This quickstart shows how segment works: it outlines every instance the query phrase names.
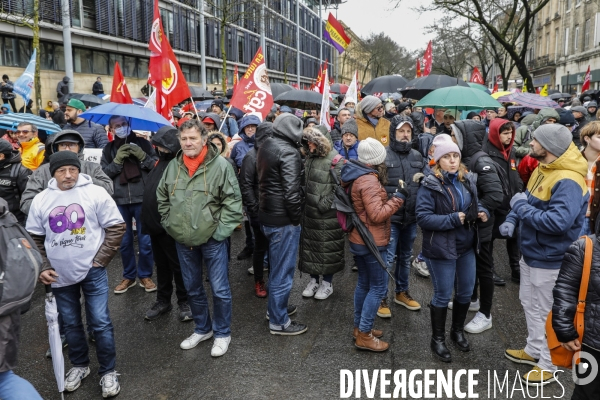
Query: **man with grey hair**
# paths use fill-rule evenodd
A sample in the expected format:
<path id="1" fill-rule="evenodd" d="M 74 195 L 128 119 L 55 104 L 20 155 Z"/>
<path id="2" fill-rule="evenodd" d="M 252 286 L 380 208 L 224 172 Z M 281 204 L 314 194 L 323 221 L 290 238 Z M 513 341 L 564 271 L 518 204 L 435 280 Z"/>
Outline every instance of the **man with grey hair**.
<path id="1" fill-rule="evenodd" d="M 348 108 L 345 107 L 338 110 L 338 113 L 335 120 L 334 125 L 330 132 L 331 139 L 334 144 L 338 142 L 343 139 L 342 138 L 341 128 L 346 121 L 352 118 L 352 114 Z"/>
<path id="2" fill-rule="evenodd" d="M 506 350 L 505 356 L 516 363 L 532 365 L 533 369 L 521 377 L 527 385 L 543 385 L 555 381 L 553 373 L 557 369 L 552 363 L 545 334 L 545 327 L 547 316 L 553 305 L 553 289 L 560 270 L 564 254 L 568 248 L 578 237 L 585 218 L 589 196 L 588 190 L 585 180 L 588 170 L 588 163 L 573 143 L 571 132 L 564 126 L 557 124 L 546 124 L 538 127 L 533 134 L 533 139 L 530 144 L 530 155 L 540 163 L 531 176 L 525 193 L 516 193 L 510 201 L 511 211 L 499 229 L 502 236 L 513 237 L 517 226 L 519 244 L 522 255 L 520 262 L 520 288 L 519 297 L 525 313 L 528 331 L 527 345 L 524 349 Z"/>
<path id="3" fill-rule="evenodd" d="M 212 357 L 219 357 L 226 353 L 231 340 L 231 327 L 232 297 L 228 278 L 229 238 L 235 229 L 243 220 L 241 194 L 235 172 L 228 161 L 222 157 L 216 145 L 208 141 L 208 132 L 202 123 L 197 120 L 188 120 L 179 127 L 179 138 L 181 150 L 174 159 L 169 162 L 158 185 L 157 192 L 158 211 L 161 216 L 161 223 L 166 231 L 175 241 L 185 287 L 195 326 L 194 333 L 181 343 L 180 347 L 185 350 L 194 348 L 202 341 L 215 337 L 211 352 Z M 205 263 L 213 297 L 213 315 L 211 319 L 202 272 Z"/>
<path id="4" fill-rule="evenodd" d="M 369 95 L 360 101 L 355 111 L 355 117 L 358 128 L 358 140 L 361 141 L 369 137 L 373 138 L 379 141 L 386 147 L 389 145 L 389 136 L 390 124 L 389 120 L 382 118 L 384 114 L 384 107 L 380 99 L 374 96 Z"/>

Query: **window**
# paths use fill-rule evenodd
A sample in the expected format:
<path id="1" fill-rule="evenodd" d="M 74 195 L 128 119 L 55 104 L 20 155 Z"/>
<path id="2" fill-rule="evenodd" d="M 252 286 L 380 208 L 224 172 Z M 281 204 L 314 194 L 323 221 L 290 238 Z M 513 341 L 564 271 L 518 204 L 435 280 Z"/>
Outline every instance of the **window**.
<path id="1" fill-rule="evenodd" d="M 581 4 L 581 0 L 576 0 L 576 6 L 579 6 Z"/>
<path id="2" fill-rule="evenodd" d="M 71 18 L 71 25 L 74 27 L 81 27 L 81 13 L 80 15 L 81 5 L 80 0 L 71 0 L 70 14 Z"/>
<path id="3" fill-rule="evenodd" d="M 32 48 L 32 43 L 27 39 L 18 39 L 19 46 L 19 50 L 18 65 L 21 67 L 27 67 L 28 64 L 32 53 L 31 46 Z"/>
<path id="4" fill-rule="evenodd" d="M 119 54 L 110 53 L 109 58 L 109 75 L 114 75 L 114 67 L 116 62 L 118 62 L 121 68 L 122 71 L 123 69 L 123 56 Z"/>
<path id="5" fill-rule="evenodd" d="M 585 22 L 584 29 L 584 49 L 589 49 L 590 47 L 590 39 L 591 23 L 591 19 L 587 19 Z"/>
<path id="6" fill-rule="evenodd" d="M 93 70 L 94 74 L 99 74 L 104 75 L 108 74 L 108 61 L 109 57 L 107 53 L 99 51 L 94 51 L 93 56 Z"/>
<path id="7" fill-rule="evenodd" d="M 147 77 L 149 73 L 149 59 L 143 58 L 138 58 L 137 63 L 138 61 L 137 68 L 137 77 L 141 79 L 147 78 Z"/>
<path id="8" fill-rule="evenodd" d="M 15 38 L 6 37 L 4 40 L 4 64 L 2 65 L 9 66 L 18 66 L 16 47 L 17 49 L 17 39 Z"/>
<path id="9" fill-rule="evenodd" d="M 559 28 L 555 29 L 555 48 L 554 50 L 555 56 L 558 56 L 559 52 L 559 41 L 560 43 L 559 36 Z"/>
<path id="10" fill-rule="evenodd" d="M 574 42 L 574 51 L 577 51 L 578 49 L 579 31 L 579 26 L 577 26 L 575 27 Z"/>
<path id="11" fill-rule="evenodd" d="M 550 53 L 549 54 L 550 48 L 550 33 L 546 33 L 546 45 L 545 54 L 547 57 Z"/>
<path id="12" fill-rule="evenodd" d="M 571 8 L 571 0 L 566 0 L 565 3 L 565 8 L 566 12 L 569 12 Z"/>
<path id="13" fill-rule="evenodd" d="M 121 66 L 124 76 L 129 77 L 137 77 L 136 63 L 136 59 L 135 57 L 127 56 L 123 56 L 123 63 Z"/>
<path id="14" fill-rule="evenodd" d="M 565 28 L 564 45 L 564 55 L 567 56 L 569 55 L 569 28 Z"/>
<path id="15" fill-rule="evenodd" d="M 73 62 L 74 72 L 81 73 L 92 73 L 92 51 L 88 49 L 78 48 L 74 48 L 73 53 Z"/>

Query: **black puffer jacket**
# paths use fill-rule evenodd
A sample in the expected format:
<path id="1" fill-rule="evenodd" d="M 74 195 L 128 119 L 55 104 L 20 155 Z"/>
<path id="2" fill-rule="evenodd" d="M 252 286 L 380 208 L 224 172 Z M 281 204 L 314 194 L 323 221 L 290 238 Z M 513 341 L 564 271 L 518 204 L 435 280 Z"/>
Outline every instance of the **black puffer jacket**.
<path id="1" fill-rule="evenodd" d="M 385 186 L 386 192 L 391 196 L 397 190 L 399 180 L 403 180 L 406 184 L 410 195 L 406 200 L 404 204 L 391 218 L 393 223 L 408 225 L 416 222 L 415 209 L 419 183 L 413 181 L 413 176 L 417 173 L 423 173 L 425 170 L 425 162 L 423 157 L 417 150 L 413 149 L 414 141 L 406 143 L 401 143 L 396 140 L 395 129 L 402 120 L 413 123 L 411 118 L 404 116 L 397 116 L 392 119 L 390 127 L 390 144 L 386 151 L 387 153 L 385 163 L 387 167 L 388 175 L 388 185 Z"/>
<path id="2" fill-rule="evenodd" d="M 554 301 L 552 309 L 553 316 L 552 325 L 559 341 L 565 343 L 578 338 L 577 332 L 574 326 L 574 319 L 577 308 L 585 249 L 585 239 L 579 239 L 570 246 L 565 254 L 553 291 Z M 584 316 L 584 331 L 583 344 L 596 349 L 600 349 L 600 244 L 596 235 L 591 236 L 594 245 L 594 249 L 589 283 L 586 300 Z"/>
<path id="3" fill-rule="evenodd" d="M 147 177 L 143 195 L 141 222 L 145 232 L 150 235 L 158 235 L 164 233 L 165 231 L 161 224 L 161 216 L 158 211 L 158 205 L 156 191 L 164 171 L 169 163 L 181 149 L 180 143 L 177 137 L 177 129 L 171 126 L 163 126 L 157 132 L 152 139 L 152 144 L 168 149 L 171 153 L 160 152 L 157 148 L 158 161 Z"/>
<path id="4" fill-rule="evenodd" d="M 409 115 L 413 122 L 413 138 L 416 138 L 418 134 L 423 133 L 424 131 L 424 123 L 425 117 L 423 113 L 421 112 L 413 112 Z"/>
<path id="5" fill-rule="evenodd" d="M 273 137 L 267 139 L 260 147 L 257 153 L 257 167 L 259 182 L 259 219 L 262 224 L 269 226 L 299 225 L 301 220 L 302 204 L 301 178 L 302 174 L 302 163 L 300 151 L 302 136 L 302 121 L 290 113 L 278 116 L 273 126 Z"/>
<path id="6" fill-rule="evenodd" d="M 341 140 L 342 139 L 341 128 L 339 121 L 336 119 L 334 123 L 334 125 L 330 132 L 330 136 L 333 143 L 335 143 Z"/>
<path id="7" fill-rule="evenodd" d="M 247 152 L 242 162 L 239 177 L 239 184 L 242 196 L 242 201 L 246 208 L 248 216 L 252 224 L 258 224 L 259 200 L 259 194 L 258 175 L 256 167 L 256 154 L 259 147 L 267 138 L 271 137 L 273 132 L 272 123 L 268 122 L 264 122 L 258 125 L 255 135 L 255 142 L 254 147 Z"/>
<path id="8" fill-rule="evenodd" d="M 4 199 L 8 204 L 9 211 L 17 218 L 20 223 L 23 223 L 26 217 L 20 210 L 20 204 L 21 196 L 25 190 L 32 171 L 22 166 L 21 161 L 21 156 L 19 152 L 11 150 L 10 156 L 0 162 L 0 198 Z M 0 146 L 4 146 L 12 150 L 11 144 L 0 138 Z"/>
<path id="9" fill-rule="evenodd" d="M 104 172 L 107 176 L 113 180 L 114 190 L 113 198 L 118 206 L 119 205 L 142 203 L 143 199 L 144 189 L 148 175 L 154 166 L 157 160 L 154 150 L 149 141 L 143 138 L 139 138 L 133 132 L 125 139 L 117 138 L 111 142 L 103 149 L 101 161 L 101 165 Z M 120 179 L 121 173 L 123 169 L 123 165 L 117 164 L 113 161 L 119 147 L 126 143 L 134 143 L 143 149 L 147 156 L 141 162 L 136 158 L 130 155 L 129 159 L 138 164 L 141 171 L 141 179 L 136 182 L 132 182 L 121 184 Z"/>
<path id="10" fill-rule="evenodd" d="M 494 215 L 496 208 L 501 205 L 504 197 L 500 180 L 497 170 L 489 156 L 485 155 L 478 158 L 471 172 L 476 173 L 476 183 L 479 206 L 488 211 L 489 218 L 486 223 L 477 219 L 479 238 L 481 244 L 492 240 L 492 232 L 494 224 Z M 454 132 L 461 152 L 461 161 L 470 171 L 471 157 L 482 150 L 482 143 L 486 132 L 485 127 L 481 122 L 470 120 L 457 121 L 454 125 L 458 129 Z"/>

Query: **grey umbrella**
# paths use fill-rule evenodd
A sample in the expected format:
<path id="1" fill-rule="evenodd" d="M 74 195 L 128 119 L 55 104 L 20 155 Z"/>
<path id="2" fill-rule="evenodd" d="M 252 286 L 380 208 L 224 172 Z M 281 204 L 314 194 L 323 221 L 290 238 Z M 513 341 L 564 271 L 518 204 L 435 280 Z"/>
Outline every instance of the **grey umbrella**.
<path id="1" fill-rule="evenodd" d="M 195 86 L 189 86 L 190 92 L 193 99 L 196 100 L 214 99 L 215 98 L 211 93 L 211 92 L 201 87 Z"/>
<path id="2" fill-rule="evenodd" d="M 52 362 L 59 392 L 61 393 L 61 398 L 64 400 L 65 377 L 64 379 L 65 370 L 64 363 L 63 348 L 59 331 L 58 320 L 58 315 L 56 300 L 52 293 L 50 285 L 46 285 L 45 288 L 46 292 L 45 307 L 45 311 L 48 327 L 49 342 L 52 356 Z"/>
<path id="3" fill-rule="evenodd" d="M 95 95 L 89 94 L 72 93 L 69 96 L 70 99 L 77 99 L 83 102 L 86 107 L 94 107 L 106 103 L 106 101 Z"/>
<path id="4" fill-rule="evenodd" d="M 314 91 L 306 90 L 292 90 L 285 92 L 274 98 L 274 102 L 282 106 L 285 105 L 294 108 L 305 110 L 321 109 L 320 108 L 322 101 L 322 94 Z M 330 105 L 330 108 L 335 108 Z"/>
<path id="5" fill-rule="evenodd" d="M 287 92 L 291 90 L 297 90 L 291 86 L 292 85 L 281 83 L 271 83 L 270 85 L 272 93 L 272 95 L 274 99 L 283 93 Z"/>

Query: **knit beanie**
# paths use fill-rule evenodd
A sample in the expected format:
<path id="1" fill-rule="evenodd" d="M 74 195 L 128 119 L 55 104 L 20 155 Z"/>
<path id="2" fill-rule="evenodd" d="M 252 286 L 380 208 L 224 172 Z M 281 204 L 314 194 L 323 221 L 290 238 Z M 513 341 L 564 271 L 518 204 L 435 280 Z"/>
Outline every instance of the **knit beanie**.
<path id="1" fill-rule="evenodd" d="M 385 106 L 385 111 L 389 113 L 391 109 L 395 107 L 395 104 L 392 102 L 386 102 L 384 108 Z"/>
<path id="2" fill-rule="evenodd" d="M 570 111 L 573 112 L 579 112 L 583 114 L 583 116 L 587 116 L 588 114 L 588 112 L 586 108 L 582 106 L 573 106 L 575 107 L 571 107 Z"/>
<path id="3" fill-rule="evenodd" d="M 545 124 L 538 127 L 533 133 L 533 138 L 546 150 L 557 157 L 559 157 L 563 155 L 571 145 L 573 138 L 572 133 L 565 126 L 558 124 Z"/>
<path id="4" fill-rule="evenodd" d="M 367 138 L 359 142 L 358 151 L 358 161 L 370 165 L 378 165 L 384 163 L 386 158 L 386 150 L 384 146 L 378 140 L 371 138 Z"/>
<path id="5" fill-rule="evenodd" d="M 81 168 L 81 163 L 78 157 L 78 155 L 70 151 L 61 151 L 51 155 L 49 158 L 50 162 L 49 165 L 51 176 L 54 176 L 55 171 L 60 168 L 64 166 L 73 166 L 77 167 L 80 172 Z"/>
<path id="6" fill-rule="evenodd" d="M 433 157 L 436 163 L 445 155 L 452 152 L 455 152 L 461 155 L 461 152 L 457 144 L 453 142 L 450 136 L 446 134 L 438 134 L 434 139 L 431 145 L 434 146 Z"/>
<path id="7" fill-rule="evenodd" d="M 361 109 L 365 114 L 365 115 L 370 113 L 376 108 L 382 104 L 381 100 L 375 96 L 369 95 L 360 101 L 359 105 Z"/>
<path id="8" fill-rule="evenodd" d="M 341 130 L 341 134 L 342 136 L 347 133 L 353 134 L 358 140 L 358 127 L 356 122 L 354 118 L 350 118 L 342 125 Z"/>

